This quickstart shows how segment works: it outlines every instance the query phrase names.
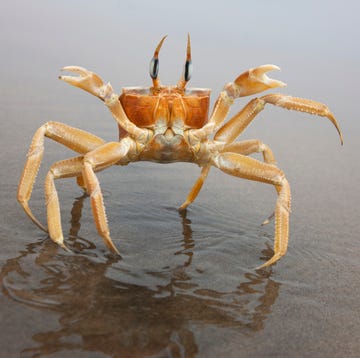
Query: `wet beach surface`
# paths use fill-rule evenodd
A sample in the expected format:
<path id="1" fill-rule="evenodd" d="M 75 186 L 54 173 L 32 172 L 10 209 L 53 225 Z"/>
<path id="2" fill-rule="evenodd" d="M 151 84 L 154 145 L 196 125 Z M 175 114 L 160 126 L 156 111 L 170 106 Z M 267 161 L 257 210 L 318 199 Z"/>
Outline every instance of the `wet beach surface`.
<path id="1" fill-rule="evenodd" d="M 168 18 L 162 26 L 151 23 L 154 32 L 149 35 L 150 20 L 144 7 L 139 15 L 131 5 L 120 8 L 113 4 L 106 9 L 89 6 L 82 14 L 40 1 L 30 8 L 20 1 L 6 2 L 1 39 L 7 57 L 2 59 L 2 83 L 0 87 L 1 162 L 0 269 L 0 357 L 144 357 L 191 356 L 207 357 L 302 356 L 357 357 L 360 351 L 360 324 L 359 201 L 360 166 L 358 158 L 358 135 L 360 128 L 355 90 L 360 76 L 356 66 L 360 56 L 351 46 L 360 37 L 346 25 L 332 31 L 328 24 L 336 17 L 338 22 L 355 12 L 355 4 L 343 15 L 334 4 L 325 13 L 315 7 L 311 20 L 318 19 L 318 25 L 292 23 L 294 28 L 269 45 L 259 45 L 260 30 L 254 30 L 252 43 L 248 36 L 237 40 L 233 28 L 222 27 L 217 31 L 205 22 L 206 31 L 190 22 L 189 29 L 174 31 Z M 112 238 L 121 253 L 121 258 L 111 255 L 96 232 L 89 201 L 72 179 L 57 181 L 65 240 L 74 253 L 66 252 L 57 246 L 27 218 L 16 201 L 16 190 L 28 147 L 35 130 L 48 120 L 56 120 L 90 131 L 107 140 L 117 138 L 116 124 L 101 102 L 89 95 L 57 80 L 58 69 L 66 65 L 81 65 L 97 72 L 119 92 L 122 86 L 149 85 L 148 63 L 157 42 L 166 31 L 170 34 L 161 56 L 160 75 L 165 83 L 176 83 L 183 63 L 187 30 L 191 32 L 195 67 L 192 87 L 213 87 L 212 104 L 224 84 L 248 68 L 269 62 L 281 65 L 283 72 L 270 75 L 289 84 L 280 92 L 314 99 L 327 103 L 338 118 L 346 144 L 341 148 L 335 129 L 327 119 L 291 112 L 268 106 L 251 125 L 241 139 L 259 138 L 271 146 L 292 187 L 289 252 L 278 264 L 266 270 L 254 270 L 272 255 L 274 225 L 260 226 L 261 222 L 272 212 L 277 196 L 272 186 L 233 178 L 213 169 L 196 201 L 182 215 L 177 211 L 200 172 L 196 165 L 139 163 L 109 169 L 98 174 L 103 191 Z M 44 158 L 30 204 L 36 216 L 44 223 L 46 217 L 43 193 L 44 178 L 49 167 L 55 161 L 73 156 L 71 151 L 47 139 Z M 126 31 L 131 20 L 139 25 L 130 38 Z M 272 16 L 284 19 L 284 27 L 292 21 L 268 8 Z M 241 99 L 233 106 L 235 114 L 247 100 Z M 307 31 L 313 31 L 315 38 L 300 41 Z M 287 45 L 291 36 L 299 35 L 297 45 Z M 329 31 L 333 42 L 331 46 L 321 34 Z M 209 22 L 217 11 L 210 5 Z M 38 16 L 40 7 L 47 15 L 46 19 Z M 92 28 L 95 18 L 101 29 Z M 275 26 L 266 36 L 277 33 Z M 109 35 L 105 41 L 99 30 Z M 67 26 L 60 21 L 67 15 Z"/>

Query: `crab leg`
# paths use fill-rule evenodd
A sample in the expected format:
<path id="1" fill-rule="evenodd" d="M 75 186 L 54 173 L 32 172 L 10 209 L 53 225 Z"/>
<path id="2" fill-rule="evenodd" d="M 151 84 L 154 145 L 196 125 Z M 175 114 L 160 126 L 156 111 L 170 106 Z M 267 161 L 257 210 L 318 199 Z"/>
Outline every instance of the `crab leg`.
<path id="1" fill-rule="evenodd" d="M 218 141 L 229 143 L 233 142 L 244 130 L 248 126 L 258 113 L 262 111 L 267 103 L 282 107 L 291 110 L 299 111 L 328 118 L 336 128 L 340 137 L 341 144 L 343 144 L 342 134 L 335 118 L 328 108 L 328 107 L 321 103 L 306 99 L 298 98 L 280 94 L 270 94 L 262 97 L 253 99 L 237 114 L 230 119 L 226 124 L 221 127 L 215 135 L 214 139 Z"/>
<path id="2" fill-rule="evenodd" d="M 102 79 L 96 74 L 84 68 L 77 66 L 67 66 L 61 70 L 72 72 L 79 76 L 67 75 L 58 76 L 60 79 L 76 87 L 78 87 L 94 95 L 104 101 L 107 106 L 122 129 L 123 129 L 139 142 L 146 141 L 149 131 L 138 127 L 128 119 L 124 110 L 118 98 L 118 95 L 115 94 L 110 83 L 104 84 Z M 160 47 L 165 38 L 164 36 L 158 47 Z"/>
<path id="3" fill-rule="evenodd" d="M 79 129 L 57 122 L 47 122 L 37 130 L 33 138 L 27 155 L 27 159 L 21 176 L 18 188 L 17 198 L 26 213 L 37 226 L 46 232 L 48 231 L 35 217 L 29 207 L 28 203 L 30 199 L 34 183 L 43 157 L 44 149 L 44 138 L 47 137 L 52 139 L 81 154 L 84 154 L 105 143 L 102 139 L 94 135 Z M 77 182 L 81 181 L 79 178 Z"/>
<path id="4" fill-rule="evenodd" d="M 95 222 L 98 232 L 103 239 L 106 245 L 115 253 L 120 254 L 113 243 L 110 236 L 102 194 L 99 182 L 95 174 L 95 171 L 101 170 L 113 165 L 126 156 L 132 148 L 133 141 L 129 138 L 125 138 L 120 142 L 111 142 L 104 145 L 85 155 L 84 160 L 82 173 L 86 184 L 86 187 L 90 196 L 92 209 Z"/>
<path id="5" fill-rule="evenodd" d="M 82 89 L 90 93 L 95 96 L 104 101 L 106 97 L 107 99 L 113 92 L 113 90 L 110 83 L 104 84 L 102 79 L 96 74 L 82 67 L 78 66 L 66 66 L 60 70 L 65 71 L 73 72 L 79 76 L 67 75 L 62 75 L 58 78 L 74 86 Z"/>
<path id="6" fill-rule="evenodd" d="M 158 77 L 159 65 L 159 61 L 158 56 L 163 43 L 166 39 L 167 35 L 161 39 L 154 52 L 153 58 L 151 59 L 150 66 L 150 75 L 152 79 L 153 83 L 153 87 L 155 90 L 160 88 L 161 87 L 161 83 L 159 78 Z"/>
<path id="7" fill-rule="evenodd" d="M 260 98 L 266 103 L 269 103 L 278 106 L 291 110 L 299 111 L 328 118 L 332 123 L 335 127 L 339 135 L 342 146 L 343 144 L 343 137 L 339 126 L 336 119 L 327 106 L 321 103 L 311 100 L 300 98 L 290 96 L 281 94 L 270 94 Z"/>
<path id="8" fill-rule="evenodd" d="M 276 161 L 273 153 L 269 146 L 257 139 L 249 140 L 238 142 L 236 142 L 226 145 L 222 151 L 223 152 L 231 152 L 240 154 L 245 155 L 250 155 L 254 153 L 262 153 L 264 162 L 272 165 L 276 166 Z"/>
<path id="9" fill-rule="evenodd" d="M 191 53 L 190 34 L 188 34 L 187 43 L 186 62 L 185 61 L 184 71 L 180 80 L 179 80 L 177 84 L 177 88 L 184 90 L 187 83 L 190 79 L 192 74 L 192 68 Z"/>
<path id="10" fill-rule="evenodd" d="M 244 155 L 250 155 L 254 153 L 262 153 L 264 162 L 271 165 L 276 166 L 276 161 L 273 153 L 271 149 L 266 144 L 259 140 L 255 139 L 253 140 L 249 140 L 238 142 L 234 142 L 230 144 L 226 145 L 222 152 L 229 152 L 236 153 Z M 274 216 L 274 212 L 261 224 L 266 226 Z M 279 194 L 279 188 L 280 187 L 276 186 L 277 193 Z"/>
<path id="11" fill-rule="evenodd" d="M 273 70 L 279 70 L 279 67 L 274 65 L 269 64 L 267 65 L 263 65 L 249 70 L 243 73 L 234 80 L 236 81 L 226 84 L 223 90 L 220 94 L 215 104 L 213 112 L 209 121 L 204 127 L 191 131 L 192 135 L 199 140 L 207 138 L 212 133 L 220 127 L 229 112 L 231 106 L 236 98 L 250 95 L 264 91 L 268 89 L 279 87 L 284 87 L 287 85 L 280 81 L 269 78 L 266 73 Z"/>
<path id="12" fill-rule="evenodd" d="M 272 258 L 258 268 L 262 268 L 271 265 L 281 258 L 285 254 L 287 250 L 289 230 L 289 221 L 290 203 L 291 197 L 289 184 L 281 170 L 274 166 L 240 154 L 226 152 L 215 156 L 212 161 L 213 165 L 217 167 L 226 173 L 237 177 L 266 183 L 274 185 L 277 190 L 278 194 L 275 210 L 275 231 L 274 254 Z"/>
<path id="13" fill-rule="evenodd" d="M 60 161 L 53 164 L 50 168 L 45 180 L 45 195 L 47 211 L 47 218 L 49 235 L 52 240 L 60 246 L 66 249 L 64 242 L 61 220 L 59 201 L 54 181 L 55 179 L 71 177 L 77 176 L 78 177 L 81 175 L 83 166 L 83 156 Z"/>
<path id="14" fill-rule="evenodd" d="M 180 206 L 179 211 L 183 211 L 184 210 L 194 201 L 201 189 L 203 185 L 203 184 L 207 177 L 210 169 L 210 165 L 207 165 L 202 168 L 201 173 L 188 195 L 184 203 Z"/>
<path id="15" fill-rule="evenodd" d="M 129 133 L 129 135 L 133 137 L 139 145 L 144 145 L 149 139 L 150 134 L 151 134 L 150 130 L 143 128 L 138 127 L 128 119 L 124 110 L 119 100 L 117 95 L 113 94 L 110 98 L 105 100 L 105 103 L 109 109 L 115 119 L 122 129 Z"/>
<path id="16" fill-rule="evenodd" d="M 265 144 L 259 140 L 250 140 L 239 142 L 232 143 L 224 147 L 223 152 L 231 152 L 245 155 L 249 155 L 255 153 L 261 152 L 263 156 L 264 162 L 276 166 L 276 162 L 273 153 L 269 147 Z M 187 197 L 184 203 L 180 206 L 179 211 L 185 210 L 196 198 L 200 191 L 202 187 L 204 182 L 208 175 L 210 168 L 209 164 L 208 166 L 204 166 L 199 177 L 192 188 Z M 268 223 L 267 219 L 264 223 Z"/>

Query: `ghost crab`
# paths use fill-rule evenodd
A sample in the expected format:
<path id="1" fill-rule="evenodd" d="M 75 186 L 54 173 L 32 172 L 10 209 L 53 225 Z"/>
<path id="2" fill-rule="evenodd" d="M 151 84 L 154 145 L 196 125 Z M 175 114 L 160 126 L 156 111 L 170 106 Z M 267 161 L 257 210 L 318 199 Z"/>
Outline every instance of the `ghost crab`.
<path id="1" fill-rule="evenodd" d="M 48 233 L 52 240 L 66 249 L 62 233 L 59 202 L 54 180 L 69 177 L 76 177 L 79 185 L 90 195 L 93 214 L 97 229 L 107 246 L 114 252 L 119 253 L 110 236 L 101 189 L 95 173 L 113 165 L 125 165 L 137 161 L 150 161 L 159 163 L 188 162 L 195 163 L 201 167 L 201 173 L 179 210 L 184 210 L 197 197 L 212 165 L 227 173 L 237 177 L 266 183 L 275 186 L 278 196 L 274 213 L 275 219 L 275 239 L 273 256 L 260 267 L 269 266 L 281 258 L 287 251 L 289 228 L 290 196 L 290 187 L 283 172 L 277 167 L 273 153 L 267 145 L 257 139 L 235 142 L 237 138 L 255 117 L 267 104 L 326 117 L 335 125 L 343 144 L 342 134 L 335 118 L 326 106 L 314 101 L 281 94 L 269 94 L 252 100 L 239 112 L 223 124 L 231 106 L 236 98 L 252 95 L 273 88 L 286 86 L 283 82 L 268 78 L 266 72 L 280 69 L 273 65 L 265 65 L 245 71 L 232 82 L 226 85 L 216 101 L 212 114 L 208 117 L 210 90 L 201 88 L 186 89 L 186 84 L 190 80 L 192 69 L 190 39 L 188 35 L 186 58 L 183 74 L 176 86 L 162 86 L 158 76 L 159 64 L 158 55 L 166 35 L 157 46 L 150 64 L 150 74 L 153 84 L 151 88 L 133 87 L 124 88 L 120 96 L 114 93 L 110 83 L 105 84 L 99 76 L 81 67 L 69 66 L 62 69 L 78 75 L 58 76 L 62 80 L 86 91 L 102 100 L 109 109 L 119 126 L 119 141 L 107 142 L 92 134 L 57 122 L 47 122 L 38 129 L 33 137 L 19 185 L 17 197 L 25 211 L 35 224 Z M 36 219 L 28 205 L 38 169 L 43 157 L 45 137 L 51 138 L 81 155 L 54 163 L 51 167 L 45 179 L 45 190 L 48 230 Z M 263 162 L 248 156 L 256 152 L 263 153 Z M 213 139 L 208 138 L 214 133 Z"/>

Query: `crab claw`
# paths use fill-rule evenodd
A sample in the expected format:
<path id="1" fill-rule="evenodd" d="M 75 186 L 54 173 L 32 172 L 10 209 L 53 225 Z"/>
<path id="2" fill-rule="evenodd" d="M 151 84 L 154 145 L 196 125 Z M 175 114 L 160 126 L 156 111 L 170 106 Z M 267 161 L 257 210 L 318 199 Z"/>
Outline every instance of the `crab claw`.
<path id="1" fill-rule="evenodd" d="M 263 65 L 256 68 L 253 68 L 245 72 L 238 76 L 234 82 L 229 84 L 226 88 L 229 94 L 234 98 L 246 96 L 258 93 L 266 90 L 271 88 L 280 87 L 284 87 L 287 85 L 281 81 L 276 80 L 269 78 L 265 73 L 274 70 L 281 70 L 278 66 L 267 64 L 268 65 Z"/>
<path id="2" fill-rule="evenodd" d="M 63 68 L 62 67 L 61 71 L 66 71 L 73 72 L 79 76 L 67 75 L 62 75 L 58 78 L 76 87 L 78 87 L 94 95 L 103 100 L 110 97 L 113 92 L 112 85 L 111 87 L 110 83 L 104 84 L 102 79 L 96 74 L 82 67 L 78 66 L 67 66 Z"/>

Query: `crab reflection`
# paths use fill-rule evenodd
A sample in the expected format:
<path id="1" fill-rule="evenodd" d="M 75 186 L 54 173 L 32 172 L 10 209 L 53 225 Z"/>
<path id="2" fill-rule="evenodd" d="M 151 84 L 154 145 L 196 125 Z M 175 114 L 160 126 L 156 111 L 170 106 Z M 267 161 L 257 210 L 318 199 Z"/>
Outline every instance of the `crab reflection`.
<path id="1" fill-rule="evenodd" d="M 180 355 L 195 356 L 198 352 L 195 330 L 207 326 L 222 328 L 235 327 L 243 334 L 247 335 L 262 329 L 264 323 L 278 295 L 280 284 L 271 280 L 271 271 L 260 271 L 244 274 L 235 290 L 228 292 L 218 292 L 211 288 L 193 281 L 191 275 L 187 272 L 193 261 L 195 242 L 192 237 L 191 221 L 186 217 L 186 212 L 180 215 L 183 231 L 182 247 L 173 255 L 183 255 L 184 263 L 169 270 L 167 279 L 154 290 L 122 280 L 123 269 L 117 270 L 118 276 L 115 280 L 109 276 L 108 271 L 121 265 L 118 257 L 94 255 L 93 244 L 77 236 L 79 229 L 84 196 L 76 199 L 73 206 L 70 235 L 72 249 L 78 251 L 78 255 L 66 254 L 49 240 L 31 244 L 18 257 L 8 260 L 0 274 L 3 290 L 8 297 L 27 305 L 56 313 L 59 318 L 59 327 L 55 330 L 47 330 L 45 326 L 33 331 L 34 346 L 22 351 L 23 355 L 35 356 L 52 354 L 58 352 L 81 350 L 87 352 L 100 352 L 113 356 L 142 356 L 146 355 L 165 356 Z M 271 248 L 266 255 L 271 256 Z"/>

